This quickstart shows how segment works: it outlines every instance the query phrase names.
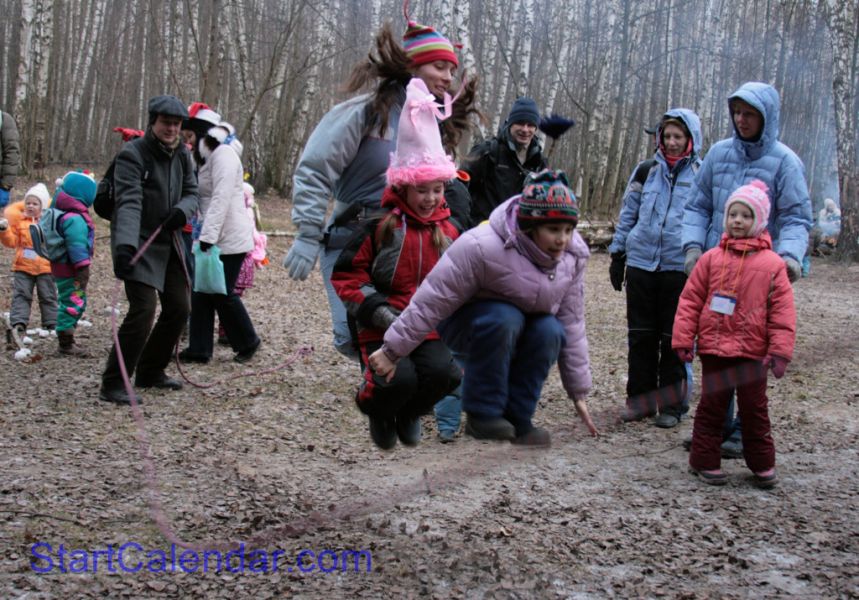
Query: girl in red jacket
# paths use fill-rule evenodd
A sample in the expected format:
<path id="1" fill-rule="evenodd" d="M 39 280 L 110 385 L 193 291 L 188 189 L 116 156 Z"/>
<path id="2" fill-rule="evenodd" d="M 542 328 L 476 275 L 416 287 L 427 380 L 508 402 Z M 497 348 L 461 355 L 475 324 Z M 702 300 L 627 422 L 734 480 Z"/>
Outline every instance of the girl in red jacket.
<path id="1" fill-rule="evenodd" d="M 701 400 L 695 416 L 689 470 L 710 485 L 723 485 L 727 477 L 720 467 L 720 448 L 723 424 L 730 399 L 735 389 L 741 418 L 744 458 L 760 488 L 772 488 L 778 481 L 775 465 L 775 452 L 767 406 L 767 370 L 771 369 L 777 379 L 783 376 L 794 349 L 796 316 L 792 291 L 783 259 L 773 252 L 771 236 L 765 231 L 770 209 L 767 186 L 758 179 L 733 191 L 725 206 L 724 231 L 719 246 L 708 251 L 695 266 L 681 295 L 673 328 L 672 347 L 684 362 L 692 362 L 696 338 L 703 369 Z"/>
<path id="2" fill-rule="evenodd" d="M 381 449 L 394 448 L 398 437 L 403 444 L 413 446 L 419 443 L 421 436 L 420 416 L 429 413 L 437 402 L 458 386 L 462 374 L 436 332 L 432 332 L 421 345 L 399 364 L 407 363 L 391 379 L 377 375 L 367 368 L 369 355 L 381 346 L 385 331 L 407 305 L 420 284 L 458 233 L 449 221 L 450 211 L 444 200 L 445 182 L 457 176 L 455 166 L 443 150 L 437 118 L 446 118 L 422 79 L 413 78 L 407 88 L 407 97 L 399 121 L 396 152 L 392 153 L 381 205 L 390 211 L 379 220 L 369 222 L 366 235 L 355 237 L 341 254 L 334 268 L 332 283 L 349 314 L 350 328 L 357 340 L 365 370 L 356 398 L 360 410 L 368 415 L 371 439 Z"/>

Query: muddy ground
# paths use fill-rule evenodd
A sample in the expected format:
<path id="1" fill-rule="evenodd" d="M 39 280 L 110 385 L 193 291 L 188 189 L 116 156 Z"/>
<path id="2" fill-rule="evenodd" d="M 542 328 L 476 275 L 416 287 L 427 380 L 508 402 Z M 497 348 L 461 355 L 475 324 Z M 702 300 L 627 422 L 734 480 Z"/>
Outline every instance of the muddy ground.
<path id="1" fill-rule="evenodd" d="M 33 347 L 41 360 L 18 364 L 7 350 L 0 358 L 3 398 L 0 404 L 0 595 L 7 598 L 134 597 L 313 597 L 628 598 L 859 598 L 858 376 L 857 372 L 859 264 L 846 268 L 815 258 L 810 277 L 795 285 L 799 320 L 796 356 L 783 380 L 770 380 L 770 408 L 782 484 L 772 492 L 754 489 L 742 460 L 724 462 L 730 481 L 724 488 L 707 487 L 687 474 L 682 439 L 692 431 L 690 419 L 671 431 L 645 423 L 618 425 L 615 421 L 624 399 L 625 319 L 623 296 L 610 288 L 605 253 L 592 256 L 587 279 L 587 318 L 595 387 L 589 403 L 603 436 L 588 438 L 553 372 L 535 417 L 554 434 L 552 449 L 536 451 L 460 438 L 452 446 L 438 443 L 432 418 L 424 419 L 424 440 L 418 448 L 381 452 L 370 443 L 366 422 L 352 402 L 359 370 L 332 350 L 325 297 L 318 270 L 306 282 L 291 282 L 279 265 L 291 238 L 272 237 L 269 248 L 274 264 L 261 271 L 245 299 L 264 344 L 248 368 L 232 362 L 229 348 L 219 346 L 212 364 L 188 366 L 188 378 L 214 387 L 167 393 L 146 391 L 139 426 L 131 410 L 97 401 L 98 379 L 111 341 L 109 309 L 115 294 L 104 223 L 100 223 L 90 294 L 89 327 L 80 329 L 79 337 L 95 358 L 80 360 L 57 357 L 54 339 L 37 339 Z M 242 542 L 268 553 L 216 573 L 214 553 L 206 571 L 190 562 L 172 568 L 169 537 L 226 552 L 228 542 Z M 267 229 L 289 229 L 288 209 L 281 200 L 261 199 Z M 8 311 L 10 251 L 0 259 L 0 308 Z M 131 569 L 142 559 L 141 571 L 128 573 L 107 550 L 129 544 L 122 565 Z M 340 567 L 343 550 L 363 551 L 356 573 L 352 554 L 345 572 Z M 146 470 L 138 441 L 141 433 L 148 439 L 152 470 Z M 301 573 L 293 558 L 306 549 L 323 556 L 320 564 L 305 555 Z M 313 353 L 279 369 L 302 346 L 313 346 Z M 58 545 L 70 554 L 61 572 Z M 283 550 L 276 572 L 270 559 L 277 549 Z M 154 489 L 163 516 L 148 500 Z M 275 372 L 240 377 L 249 369 Z"/>

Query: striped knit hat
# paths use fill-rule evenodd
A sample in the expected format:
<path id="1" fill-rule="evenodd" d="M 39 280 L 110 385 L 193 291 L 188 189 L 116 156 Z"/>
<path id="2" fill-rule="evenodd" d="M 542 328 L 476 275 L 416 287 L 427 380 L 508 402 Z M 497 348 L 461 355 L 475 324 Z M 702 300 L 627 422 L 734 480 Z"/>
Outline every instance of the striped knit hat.
<path id="1" fill-rule="evenodd" d="M 520 229 L 527 229 L 534 226 L 551 222 L 569 222 L 575 227 L 578 221 L 578 206 L 574 195 L 570 188 L 567 177 L 562 170 L 546 170 L 529 174 L 525 182 L 524 188 L 519 201 L 519 209 L 517 218 Z"/>
<path id="2" fill-rule="evenodd" d="M 723 223 L 723 231 L 728 231 L 728 216 L 731 205 L 738 202 L 748 207 L 754 218 L 750 237 L 755 238 L 759 236 L 767 226 L 770 212 L 770 203 L 767 185 L 762 181 L 756 179 L 747 184 L 740 187 L 732 193 L 725 205 Z"/>
<path id="3" fill-rule="evenodd" d="M 432 27 L 419 24 L 408 17 L 408 0 L 405 0 L 403 9 L 407 24 L 407 30 L 403 37 L 403 47 L 410 61 L 410 67 L 414 67 L 440 60 L 452 62 L 455 66 L 459 65 L 452 43 Z"/>

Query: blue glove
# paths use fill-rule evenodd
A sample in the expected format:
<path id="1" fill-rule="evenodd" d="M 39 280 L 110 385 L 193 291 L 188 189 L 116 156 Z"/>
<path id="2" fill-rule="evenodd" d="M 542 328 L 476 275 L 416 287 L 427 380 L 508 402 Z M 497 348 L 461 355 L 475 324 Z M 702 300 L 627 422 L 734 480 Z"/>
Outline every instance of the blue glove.
<path id="1" fill-rule="evenodd" d="M 7 206 L 9 202 L 10 194 L 9 190 L 4 188 L 0 187 L 0 208 Z"/>
<path id="2" fill-rule="evenodd" d="M 287 255 L 283 261 L 283 266 L 289 270 L 289 277 L 295 280 L 305 280 L 313 269 L 320 251 L 320 241 L 301 231 L 294 241 Z"/>

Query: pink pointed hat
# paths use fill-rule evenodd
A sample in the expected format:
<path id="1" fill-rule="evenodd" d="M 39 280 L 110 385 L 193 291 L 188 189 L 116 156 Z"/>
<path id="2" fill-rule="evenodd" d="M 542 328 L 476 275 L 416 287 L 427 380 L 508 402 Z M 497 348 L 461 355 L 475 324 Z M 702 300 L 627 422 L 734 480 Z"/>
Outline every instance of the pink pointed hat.
<path id="1" fill-rule="evenodd" d="M 456 168 L 450 157 L 446 154 L 442 145 L 439 123 L 450 115 L 450 106 L 449 95 L 446 99 L 445 112 L 420 78 L 414 76 L 408 84 L 406 100 L 400 115 L 396 151 L 391 154 L 389 166 L 386 174 L 388 184 L 394 186 L 413 185 L 441 180 L 446 181 L 456 177 Z"/>

